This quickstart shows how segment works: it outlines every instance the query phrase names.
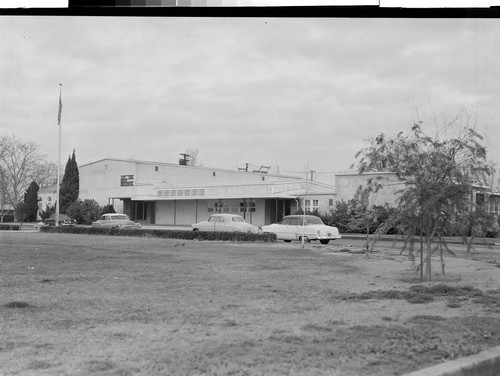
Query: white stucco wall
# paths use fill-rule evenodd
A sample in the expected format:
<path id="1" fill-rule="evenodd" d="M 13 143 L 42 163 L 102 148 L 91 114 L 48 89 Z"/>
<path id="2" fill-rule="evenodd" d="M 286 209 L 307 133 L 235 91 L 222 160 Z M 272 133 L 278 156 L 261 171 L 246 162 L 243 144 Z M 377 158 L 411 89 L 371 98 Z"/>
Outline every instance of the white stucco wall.
<path id="1" fill-rule="evenodd" d="M 354 174 L 341 174 L 336 176 L 336 181 L 335 185 L 336 189 L 336 196 L 335 201 L 347 201 L 353 198 L 359 186 L 367 187 L 368 179 L 372 178 L 381 177 L 380 183 L 383 185 L 383 188 L 371 196 L 371 198 L 373 205 L 382 205 L 384 204 L 395 205 L 398 195 L 397 191 L 401 189 L 404 185 L 394 174 L 388 173 L 378 173 Z"/>

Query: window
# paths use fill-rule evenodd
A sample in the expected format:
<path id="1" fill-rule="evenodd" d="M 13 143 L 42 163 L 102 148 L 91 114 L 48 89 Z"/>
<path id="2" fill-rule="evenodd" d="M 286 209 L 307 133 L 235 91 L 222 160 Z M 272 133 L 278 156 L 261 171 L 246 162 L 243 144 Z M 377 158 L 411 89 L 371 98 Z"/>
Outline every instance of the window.
<path id="1" fill-rule="evenodd" d="M 216 175 L 216 172 L 213 172 L 213 177 L 217 176 Z"/>
<path id="2" fill-rule="evenodd" d="M 307 212 L 312 212 L 319 209 L 319 200 L 312 200 L 308 199 L 304 201 L 304 210 Z"/>
<path id="3" fill-rule="evenodd" d="M 157 166 L 155 166 L 155 171 L 158 172 L 159 171 L 159 167 Z"/>
<path id="4" fill-rule="evenodd" d="M 333 199 L 329 199 L 329 206 L 333 206 L 334 204 Z"/>
<path id="5" fill-rule="evenodd" d="M 313 204 L 312 211 L 320 209 L 319 208 L 319 200 L 313 200 Z"/>
<path id="6" fill-rule="evenodd" d="M 48 202 L 51 202 L 52 200 L 51 196 L 48 196 Z"/>

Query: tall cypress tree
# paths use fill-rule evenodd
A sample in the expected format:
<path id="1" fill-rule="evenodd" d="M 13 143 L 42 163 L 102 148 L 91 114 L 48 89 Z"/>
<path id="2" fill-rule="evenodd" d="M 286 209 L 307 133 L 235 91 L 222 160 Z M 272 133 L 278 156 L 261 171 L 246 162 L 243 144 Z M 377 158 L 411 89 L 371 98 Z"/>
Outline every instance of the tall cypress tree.
<path id="1" fill-rule="evenodd" d="M 33 180 L 30 185 L 26 191 L 24 195 L 24 204 L 22 207 L 23 212 L 24 220 L 28 222 L 35 222 L 37 218 L 38 210 L 38 195 L 39 185 Z"/>
<path id="2" fill-rule="evenodd" d="M 68 158 L 65 168 L 64 176 L 63 177 L 60 188 L 60 212 L 65 213 L 67 208 L 75 201 L 78 199 L 79 191 L 79 175 L 78 166 L 76 160 L 75 150 L 73 150 L 72 156 Z"/>

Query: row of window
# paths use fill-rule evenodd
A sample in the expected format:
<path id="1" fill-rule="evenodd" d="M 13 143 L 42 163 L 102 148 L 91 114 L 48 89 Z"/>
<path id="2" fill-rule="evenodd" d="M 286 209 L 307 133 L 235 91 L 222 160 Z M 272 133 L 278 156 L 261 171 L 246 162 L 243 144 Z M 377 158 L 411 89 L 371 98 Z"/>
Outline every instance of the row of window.
<path id="1" fill-rule="evenodd" d="M 213 212 L 226 213 L 231 213 L 235 214 L 237 213 L 252 212 L 256 212 L 256 202 L 252 202 L 226 203 L 218 201 L 220 202 L 215 202 L 213 207 L 208 207 L 208 212 L 213 213 Z"/>

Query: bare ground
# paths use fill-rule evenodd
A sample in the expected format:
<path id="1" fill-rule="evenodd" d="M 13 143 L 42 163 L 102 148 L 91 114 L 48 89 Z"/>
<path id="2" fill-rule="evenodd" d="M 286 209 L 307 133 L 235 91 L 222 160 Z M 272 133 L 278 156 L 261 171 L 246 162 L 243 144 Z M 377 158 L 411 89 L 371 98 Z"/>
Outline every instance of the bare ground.
<path id="1" fill-rule="evenodd" d="M 472 255 L 467 255 L 461 245 L 452 247 L 459 257 L 446 257 L 446 275 L 440 274 L 439 258 L 434 261 L 433 283 L 421 283 L 406 256 L 388 243 L 379 243 L 374 253 L 367 255 L 361 252 L 362 240 L 343 240 L 326 246 L 311 243 L 302 248 L 299 243 L 284 244 L 231 243 L 56 234 L 1 232 L 0 238 L 0 371 L 2 375 L 362 375 L 398 375 L 500 344 L 500 249 L 481 247 Z"/>

